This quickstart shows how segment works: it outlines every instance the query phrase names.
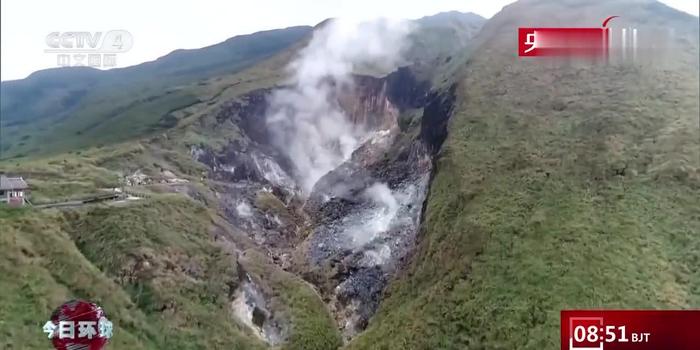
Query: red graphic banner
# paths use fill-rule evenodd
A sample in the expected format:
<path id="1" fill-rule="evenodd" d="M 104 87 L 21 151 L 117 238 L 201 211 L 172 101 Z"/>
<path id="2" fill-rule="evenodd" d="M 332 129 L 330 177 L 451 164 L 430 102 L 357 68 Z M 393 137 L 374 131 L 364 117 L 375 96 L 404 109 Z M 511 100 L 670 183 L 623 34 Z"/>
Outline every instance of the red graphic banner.
<path id="1" fill-rule="evenodd" d="M 691 350 L 700 349 L 700 310 L 562 310 L 561 315 L 561 350 L 647 350 L 658 349 Z"/>
<path id="2" fill-rule="evenodd" d="M 602 27 L 598 28 L 518 28 L 518 55 L 524 57 L 551 56 L 579 56 L 583 57 L 598 56 L 607 56 L 609 47 L 609 28 L 605 28 L 609 21 L 618 16 L 611 16 L 604 21 Z"/>

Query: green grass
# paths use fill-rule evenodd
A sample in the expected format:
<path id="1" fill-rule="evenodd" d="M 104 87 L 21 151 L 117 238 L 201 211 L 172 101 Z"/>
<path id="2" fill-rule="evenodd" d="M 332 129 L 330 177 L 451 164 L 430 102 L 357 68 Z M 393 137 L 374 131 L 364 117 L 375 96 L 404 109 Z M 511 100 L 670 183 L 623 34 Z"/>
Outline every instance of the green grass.
<path id="1" fill-rule="evenodd" d="M 105 308 L 110 319 L 124 326 L 117 328 L 110 346 L 116 349 L 137 349 L 158 348 L 152 340 L 158 334 L 147 318 L 136 306 L 122 289 L 84 257 L 67 234 L 61 228 L 62 217 L 54 212 L 41 212 L 28 209 L 5 209 L 0 209 L 0 224 L 4 228 L 0 238 L 0 271 L 3 277 L 0 281 L 0 319 L 2 323 L 0 346 L 4 349 L 47 349 L 50 345 L 41 329 L 55 307 L 72 298 L 90 298 Z"/>
<path id="2" fill-rule="evenodd" d="M 559 349 L 559 311 L 571 308 L 700 308 L 700 167 L 698 73 L 695 65 L 625 67 L 518 60 L 508 51 L 505 36 L 498 36 L 467 59 L 459 82 L 458 99 L 427 202 L 423 229 L 409 267 L 390 285 L 382 305 L 366 331 L 349 343 L 349 349 Z M 697 47 L 677 54 L 672 62 L 681 62 L 697 52 Z"/>
<path id="3" fill-rule="evenodd" d="M 120 182 L 118 173 L 103 167 L 94 164 L 92 155 L 87 153 L 82 154 L 65 154 L 55 157 L 36 160 L 26 160 L 18 161 L 8 160 L 0 161 L 0 169 L 10 174 L 21 176 L 30 184 L 29 200 L 34 204 L 38 204 L 63 200 L 94 194 L 100 189 L 118 187 Z"/>
<path id="4" fill-rule="evenodd" d="M 103 307 L 116 327 L 110 349 L 142 349 L 263 348 L 262 344 L 233 319 L 229 309 L 228 293 L 238 282 L 234 257 L 209 239 L 210 215 L 207 209 L 190 200 L 167 194 L 135 205 L 116 207 L 90 207 L 66 213 L 25 209 L 0 209 L 0 223 L 3 227 L 1 269 L 4 277 L 0 282 L 0 317 L 4 324 L 0 347 L 5 348 L 46 348 L 49 344 L 41 332 L 41 327 L 55 307 L 72 298 L 83 298 L 95 301 Z"/>
<path id="5" fill-rule="evenodd" d="M 54 155 L 59 153 L 82 149 L 92 146 L 104 146 L 139 137 L 148 136 L 176 125 L 178 120 L 172 113 L 197 103 L 200 99 L 191 91 L 159 92 L 149 91 L 147 95 L 135 95 L 131 90 L 110 92 L 107 96 L 88 101 L 82 107 L 59 122 L 53 119 L 42 119 L 30 124 L 3 127 L 3 151 L 2 158 L 7 158 L 43 155 Z M 26 140 L 16 140 L 15 135 L 26 135 Z"/>
<path id="6" fill-rule="evenodd" d="M 65 227 L 84 256 L 118 283 L 130 296 L 133 301 L 158 329 L 156 340 L 161 348 L 195 349 L 208 348 L 255 348 L 261 345 L 248 336 L 244 327 L 237 325 L 230 314 L 229 295 L 238 286 L 238 278 L 235 266 L 235 257 L 211 241 L 208 234 L 211 221 L 208 209 L 188 199 L 175 195 L 164 195 L 127 206 L 96 208 L 72 215 L 68 215 L 69 221 Z"/>

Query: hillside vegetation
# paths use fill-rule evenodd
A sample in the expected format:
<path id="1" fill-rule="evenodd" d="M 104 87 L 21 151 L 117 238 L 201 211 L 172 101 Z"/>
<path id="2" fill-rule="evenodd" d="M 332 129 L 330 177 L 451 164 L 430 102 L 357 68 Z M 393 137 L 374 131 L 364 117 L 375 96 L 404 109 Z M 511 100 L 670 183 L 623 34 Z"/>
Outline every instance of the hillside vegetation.
<path id="1" fill-rule="evenodd" d="M 659 3 L 634 3 L 635 11 L 623 11 L 616 7 L 584 8 L 591 12 L 585 19 L 562 15 L 551 21 L 585 24 L 606 13 L 625 13 L 634 20 L 670 11 L 674 16 L 656 18 L 667 25 L 696 27 L 680 40 L 686 43 L 666 64 L 600 64 L 523 60 L 513 57 L 514 45 L 510 45 L 519 25 L 532 25 L 546 14 L 561 14 L 553 4 L 542 1 L 522 1 L 508 7 L 489 21 L 475 41 L 481 41 L 461 69 L 457 106 L 428 199 L 422 240 L 409 268 L 393 286 L 367 331 L 350 344 L 349 349 L 559 349 L 559 311 L 572 308 L 700 308 L 700 153 L 697 18 L 664 9 Z"/>
<path id="2" fill-rule="evenodd" d="M 126 207 L 95 208 L 62 213 L 50 211 L 19 210 L 3 211 L 0 221 L 7 230 L 2 236 L 4 252 L 0 266 L 3 275 L 1 300 L 3 321 L 16 326 L 6 327 L 1 342 L 4 349 L 44 348 L 48 345 L 45 337 L 38 336 L 43 324 L 56 306 L 69 299 L 77 297 L 93 300 L 105 308 L 110 319 L 119 325 L 110 347 L 117 349 L 160 349 L 167 348 L 192 349 L 230 347 L 262 348 L 262 344 L 245 335 L 244 328 L 231 321 L 227 311 L 227 290 L 237 285 L 235 258 L 210 242 L 208 236 L 209 219 L 206 209 L 185 199 L 166 197 Z"/>
<path id="3" fill-rule="evenodd" d="M 72 298 L 88 299 L 100 304 L 117 327 L 109 348 L 120 349 L 140 349 L 265 348 L 265 344 L 231 314 L 231 297 L 246 274 L 264 280 L 279 312 L 292 322 L 289 339 L 282 349 L 328 349 L 340 346 L 340 337 L 323 303 L 309 285 L 299 278 L 280 269 L 233 231 L 219 215 L 210 190 L 200 181 L 197 164 L 189 158 L 181 159 L 179 153 L 171 154 L 153 144 L 120 145 L 119 151 L 105 148 L 41 159 L 16 162 L 0 161 L 0 168 L 28 176 L 32 191 L 32 200 L 39 203 L 70 199 L 99 192 L 102 187 L 124 187 L 124 170 L 138 169 L 149 174 L 158 174 L 164 167 L 192 180 L 182 189 L 188 196 L 176 192 L 175 187 L 159 184 L 132 187 L 131 191 L 142 193 L 145 198 L 127 203 L 108 203 L 64 209 L 0 208 L 0 225 L 3 229 L 0 245 L 0 271 L 5 277 L 0 280 L 0 319 L 16 326 L 6 327 L 0 345 L 4 349 L 46 348 L 47 340 L 41 335 L 41 328 L 55 307 Z"/>

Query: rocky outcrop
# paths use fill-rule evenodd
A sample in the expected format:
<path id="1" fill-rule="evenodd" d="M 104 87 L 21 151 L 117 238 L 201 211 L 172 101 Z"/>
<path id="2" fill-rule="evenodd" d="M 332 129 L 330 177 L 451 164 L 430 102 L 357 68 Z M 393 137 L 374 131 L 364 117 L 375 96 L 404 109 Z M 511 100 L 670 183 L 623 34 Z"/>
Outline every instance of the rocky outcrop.
<path id="1" fill-rule="evenodd" d="M 325 292 L 331 296 L 332 309 L 336 310 L 336 315 L 346 337 L 350 338 L 363 329 L 378 307 L 384 287 L 402 260 L 412 251 L 419 225 L 422 207 L 427 191 L 432 165 L 428 149 L 420 140 L 415 140 L 406 146 L 388 149 L 385 154 L 389 157 L 379 159 L 374 162 L 361 159 L 364 153 L 357 151 L 352 159 L 320 180 L 307 204 L 308 216 L 315 218 L 314 227 L 305 256 L 310 260 L 311 267 L 307 272 L 318 286 L 328 286 Z"/>
<path id="2" fill-rule="evenodd" d="M 432 92 L 428 98 L 428 102 L 425 106 L 423 116 L 421 120 L 421 128 L 420 137 L 430 150 L 433 155 L 438 152 L 447 135 L 447 127 L 449 119 L 453 113 L 456 96 L 455 93 L 457 87 L 454 83 L 446 92 Z"/>
<path id="3" fill-rule="evenodd" d="M 281 344 L 288 337 L 288 327 L 286 321 L 275 315 L 273 311 L 268 308 L 267 301 L 262 290 L 249 274 L 242 270 L 239 276 L 241 280 L 239 286 L 232 297 L 231 308 L 234 316 L 243 324 L 249 327 L 260 339 L 273 346 Z"/>

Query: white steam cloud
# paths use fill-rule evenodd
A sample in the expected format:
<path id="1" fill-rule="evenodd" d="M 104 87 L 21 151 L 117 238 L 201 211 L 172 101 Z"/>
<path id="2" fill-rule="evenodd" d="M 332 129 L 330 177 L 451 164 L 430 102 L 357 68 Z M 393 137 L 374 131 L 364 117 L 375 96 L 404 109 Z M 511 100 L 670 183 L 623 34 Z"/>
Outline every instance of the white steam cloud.
<path id="1" fill-rule="evenodd" d="M 365 190 L 364 195 L 373 201 L 377 207 L 376 210 L 372 210 L 368 213 L 370 217 L 364 217 L 361 224 L 348 230 L 355 246 L 361 247 L 373 240 L 380 234 L 389 230 L 394 219 L 399 209 L 399 203 L 387 185 L 382 183 L 376 183 Z"/>
<path id="2" fill-rule="evenodd" d="M 351 73 L 355 67 L 368 66 L 383 69 L 395 67 L 399 60 L 410 28 L 407 21 L 380 20 L 360 23 L 343 20 L 332 20 L 316 31 L 307 47 L 302 50 L 298 58 L 288 66 L 293 74 L 290 88 L 277 90 L 271 97 L 267 117 L 267 123 L 277 147 L 289 157 L 293 166 L 293 175 L 303 192 L 308 196 L 317 180 L 349 159 L 352 154 L 366 139 L 369 131 L 362 125 L 353 125 L 338 104 L 337 96 L 352 87 Z"/>

